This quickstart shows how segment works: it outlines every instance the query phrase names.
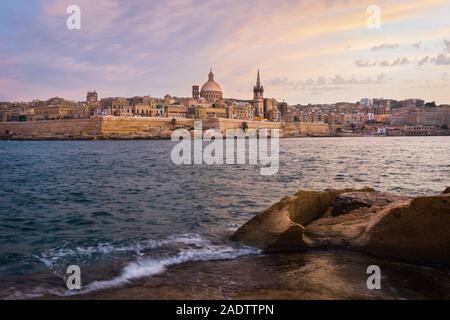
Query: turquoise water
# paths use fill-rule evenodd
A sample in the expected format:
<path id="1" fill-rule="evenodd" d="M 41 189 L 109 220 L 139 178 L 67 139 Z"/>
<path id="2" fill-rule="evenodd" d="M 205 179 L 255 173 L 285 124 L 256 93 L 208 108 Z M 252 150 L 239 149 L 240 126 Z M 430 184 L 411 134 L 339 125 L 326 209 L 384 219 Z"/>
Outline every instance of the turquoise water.
<path id="1" fill-rule="evenodd" d="M 82 268 L 84 289 L 88 291 L 125 284 L 130 280 L 159 273 L 169 266 L 183 262 L 237 258 L 244 255 L 259 254 L 257 250 L 229 242 L 228 238 L 237 227 L 281 198 L 302 188 L 316 189 L 369 186 L 379 190 L 411 195 L 438 193 L 450 185 L 450 139 L 446 137 L 402 137 L 398 138 L 330 138 L 282 139 L 280 146 L 280 170 L 275 176 L 261 176 L 258 165 L 228 165 L 212 166 L 202 165 L 174 166 L 170 160 L 170 153 L 174 143 L 167 141 L 98 141 L 24 142 L 0 141 L 0 287 L 0 297 L 31 297 L 50 292 L 64 294 L 64 278 L 67 265 L 76 264 Z"/>

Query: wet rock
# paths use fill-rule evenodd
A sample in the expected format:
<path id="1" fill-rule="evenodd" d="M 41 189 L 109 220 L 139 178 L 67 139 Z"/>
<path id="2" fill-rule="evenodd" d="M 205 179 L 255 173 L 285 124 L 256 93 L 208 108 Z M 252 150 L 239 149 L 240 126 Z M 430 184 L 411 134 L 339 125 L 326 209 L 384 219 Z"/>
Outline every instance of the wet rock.
<path id="1" fill-rule="evenodd" d="M 450 187 L 447 187 L 442 194 L 450 194 Z"/>

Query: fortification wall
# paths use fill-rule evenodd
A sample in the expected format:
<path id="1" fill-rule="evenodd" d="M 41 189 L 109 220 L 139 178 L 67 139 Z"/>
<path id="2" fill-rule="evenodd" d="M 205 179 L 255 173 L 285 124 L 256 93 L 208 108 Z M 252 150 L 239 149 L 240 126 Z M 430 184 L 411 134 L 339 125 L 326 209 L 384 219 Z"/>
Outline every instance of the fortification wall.
<path id="1" fill-rule="evenodd" d="M 194 125 L 194 119 L 177 118 L 175 124 L 172 122 L 172 118 L 121 117 L 105 116 L 107 117 L 94 117 L 89 119 L 67 120 L 38 121 L 30 122 L 0 122 L 0 137 L 8 137 L 14 139 L 82 139 L 99 138 L 114 139 L 157 138 L 170 138 L 173 129 L 182 128 L 193 129 Z M 280 135 L 285 137 L 308 136 L 325 136 L 330 134 L 330 129 L 327 124 L 317 123 L 285 123 L 282 125 L 277 122 L 245 121 L 249 129 L 282 129 Z M 202 121 L 203 130 L 213 128 L 225 133 L 227 129 L 240 129 L 244 120 L 228 119 L 208 119 Z"/>
<path id="2" fill-rule="evenodd" d="M 293 136 L 291 137 L 300 136 L 325 136 L 330 135 L 330 126 L 324 123 L 302 122 L 291 122 L 289 123 L 284 123 L 283 126 L 284 136 L 286 137 Z"/>
<path id="3" fill-rule="evenodd" d="M 194 119 L 176 119 L 175 126 L 172 122 L 172 118 L 141 117 L 140 118 L 122 117 L 111 117 L 102 117 L 102 125 L 101 129 L 102 135 L 106 138 L 159 138 L 170 138 L 171 133 L 174 128 L 185 128 L 190 129 L 194 124 Z"/>
<path id="4" fill-rule="evenodd" d="M 89 119 L 46 121 L 20 122 L 0 122 L 0 136 L 11 136 L 15 139 L 72 139 L 93 137 L 101 135 L 101 118 L 93 118 Z"/>
<path id="5" fill-rule="evenodd" d="M 223 133 L 225 133 L 227 129 L 238 129 L 242 128 L 242 123 L 245 122 L 247 123 L 248 129 L 280 129 L 281 127 L 280 123 L 276 122 L 271 122 L 255 121 L 247 120 L 229 119 L 218 118 L 212 119 L 203 120 L 203 128 L 206 129 L 212 128 L 217 129 Z"/>

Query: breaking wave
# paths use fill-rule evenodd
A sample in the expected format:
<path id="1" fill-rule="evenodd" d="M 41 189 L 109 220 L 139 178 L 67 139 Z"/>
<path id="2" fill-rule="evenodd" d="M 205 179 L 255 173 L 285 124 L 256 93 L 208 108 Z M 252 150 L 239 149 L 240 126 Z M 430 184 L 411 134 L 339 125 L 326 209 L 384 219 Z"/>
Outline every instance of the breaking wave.
<path id="1" fill-rule="evenodd" d="M 68 260 L 82 260 L 91 259 L 96 255 L 105 256 L 127 254 L 132 254 L 134 261 L 127 264 L 123 267 L 118 275 L 109 279 L 93 281 L 83 286 L 81 290 L 77 291 L 67 291 L 57 295 L 77 295 L 110 288 L 119 287 L 127 284 L 134 280 L 159 274 L 163 272 L 170 266 L 192 261 L 203 261 L 226 260 L 234 259 L 242 256 L 260 254 L 260 250 L 235 244 L 215 244 L 208 240 L 194 234 L 185 234 L 183 235 L 173 236 L 160 240 L 147 240 L 125 245 L 115 245 L 111 243 L 103 243 L 92 246 L 79 246 L 72 248 L 63 247 L 50 249 L 34 256 L 49 268 L 55 270 L 66 264 Z M 164 254 L 154 254 L 159 248 Z"/>

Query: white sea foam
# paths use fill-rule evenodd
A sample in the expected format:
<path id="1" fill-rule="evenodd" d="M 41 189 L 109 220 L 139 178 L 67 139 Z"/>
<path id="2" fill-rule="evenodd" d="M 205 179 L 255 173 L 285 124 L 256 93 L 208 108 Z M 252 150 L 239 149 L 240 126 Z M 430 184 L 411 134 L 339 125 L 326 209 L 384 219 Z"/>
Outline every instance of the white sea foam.
<path id="1" fill-rule="evenodd" d="M 72 295 L 92 292 L 98 290 L 122 286 L 127 284 L 133 280 L 162 273 L 170 266 L 179 264 L 190 261 L 203 261 L 226 260 L 234 259 L 240 256 L 258 254 L 261 252 L 255 248 L 243 247 L 234 247 L 230 245 L 222 244 L 214 244 L 210 241 L 195 234 L 184 234 L 171 236 L 161 240 L 147 240 L 127 245 L 115 245 L 111 243 L 104 243 L 94 246 L 69 248 L 65 247 L 48 250 L 35 257 L 52 270 L 64 263 L 65 259 L 82 258 L 88 258 L 96 254 L 105 255 L 125 253 L 132 253 L 136 254 L 137 259 L 124 267 L 119 275 L 111 279 L 94 281 L 84 285 L 81 291 L 67 291 L 64 295 Z M 168 256 L 153 255 L 143 253 L 147 250 L 173 247 L 176 251 Z"/>
<path id="2" fill-rule="evenodd" d="M 94 246 L 89 246 L 83 247 L 79 246 L 74 248 L 62 247 L 50 249 L 40 253 L 39 255 L 35 255 L 33 256 L 49 268 L 52 269 L 64 260 L 72 258 L 77 258 L 81 259 L 85 258 L 89 258 L 95 255 L 105 255 L 127 253 L 133 253 L 139 256 L 144 256 L 144 251 L 172 245 L 181 244 L 197 246 L 202 246 L 207 241 L 195 234 L 185 234 L 178 236 L 171 236 L 162 240 L 153 240 L 151 239 L 126 245 L 117 245 L 108 242 L 99 244 Z"/>
<path id="3" fill-rule="evenodd" d="M 162 273 L 170 266 L 192 261 L 205 261 L 228 260 L 237 258 L 241 256 L 259 254 L 259 250 L 252 248 L 245 247 L 241 248 L 235 248 L 228 246 L 219 246 L 209 245 L 200 249 L 190 249 L 180 251 L 177 255 L 165 258 L 161 258 L 157 259 L 153 258 L 145 258 L 129 264 L 123 269 L 121 274 L 118 276 L 109 280 L 94 281 L 86 285 L 82 291 L 76 293 L 86 293 L 98 290 L 117 287 L 127 284 L 132 280 L 151 276 Z M 73 292 L 67 292 L 68 295 L 74 294 Z"/>

